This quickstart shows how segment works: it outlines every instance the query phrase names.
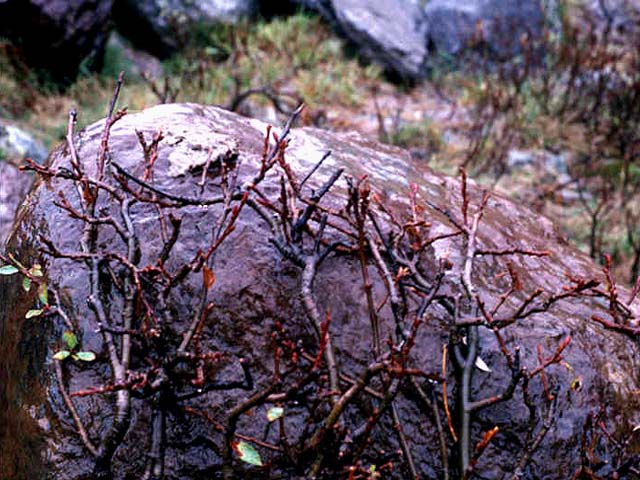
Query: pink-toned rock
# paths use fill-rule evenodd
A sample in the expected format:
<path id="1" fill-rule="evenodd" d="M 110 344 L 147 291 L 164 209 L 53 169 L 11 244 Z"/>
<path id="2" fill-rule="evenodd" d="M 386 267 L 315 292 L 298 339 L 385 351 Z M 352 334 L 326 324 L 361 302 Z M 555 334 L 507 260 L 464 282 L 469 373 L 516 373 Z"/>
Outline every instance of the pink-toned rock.
<path id="1" fill-rule="evenodd" d="M 561 300 L 548 309 L 503 329 L 508 348 L 519 346 L 523 363 L 533 370 L 537 364 L 537 346 L 549 357 L 567 335 L 572 340 L 563 353 L 565 364 L 548 367 L 546 379 L 556 389 L 557 407 L 552 426 L 521 478 L 570 478 L 579 464 L 584 419 L 604 405 L 608 408 L 603 419 L 614 438 L 621 438 L 640 422 L 640 349 L 636 340 L 606 329 L 591 320 L 593 314 L 607 318 L 609 304 L 593 295 Z M 0 278 L 0 294 L 6 305 L 0 312 L 0 421 L 0 465 L 19 478 L 33 478 L 32 470 L 60 480 L 88 478 L 94 468 L 94 461 L 81 444 L 58 388 L 51 359 L 64 327 L 60 319 L 24 320 L 33 297 L 26 298 L 16 277 Z M 214 307 L 200 339 L 202 349 L 226 352 L 216 382 L 238 378 L 237 356 L 250 360 L 257 391 L 273 379 L 272 335 L 276 321 L 282 323 L 292 337 L 313 352 L 317 342 L 300 303 L 300 270 L 282 257 L 269 241 L 272 234 L 265 221 L 247 206 L 237 220 L 236 229 L 215 254 Z M 259 167 L 266 125 L 216 108 L 189 104 L 162 105 L 125 117 L 114 125 L 109 143 L 112 160 L 136 177 L 143 175 L 144 163 L 136 132 L 148 139 L 161 127 L 164 135 L 155 169 L 155 187 L 176 196 L 200 196 L 200 167 L 206 163 L 210 146 L 221 156 L 234 157 L 239 186 L 253 177 Z M 358 135 L 294 128 L 286 157 L 294 173 L 302 179 L 329 149 L 333 153 L 304 186 L 305 192 L 319 188 L 339 167 L 354 178 L 367 174 L 372 188 L 400 218 L 408 212 L 407 193 L 411 181 L 417 185 L 419 201 L 431 223 L 430 237 L 455 231 L 447 216 L 460 221 L 460 180 L 434 173 L 403 150 L 378 144 Z M 71 367 L 70 386 L 74 390 L 103 385 L 110 375 L 101 336 L 97 334 L 94 312 L 87 307 L 88 279 L 84 264 L 39 255 L 43 234 L 63 251 L 78 251 L 82 225 L 52 204 L 62 190 L 70 200 L 76 195 L 69 181 L 53 179 L 40 182 L 22 207 L 8 249 L 29 265 L 40 258 L 51 286 L 64 294 L 64 301 L 83 335 L 83 348 L 100 353 L 96 363 Z M 509 256 L 524 288 L 506 306 L 512 308 L 537 289 L 545 291 L 541 298 L 560 292 L 570 283 L 567 276 L 604 280 L 600 268 L 560 237 L 550 221 L 498 195 L 490 198 L 478 234 L 480 249 L 549 250 L 550 256 Z M 330 255 L 320 266 L 314 288 L 319 310 L 332 312 L 331 333 L 341 370 L 354 378 L 371 362 L 371 329 L 358 258 Z M 220 478 L 222 434 L 202 418 L 185 416 L 179 408 L 168 419 L 165 476 L 173 479 Z M 473 445 L 485 431 L 497 425 L 501 429 L 476 468 L 483 478 L 511 478 L 529 427 L 529 414 L 518 388 L 513 399 L 481 411 L 474 418 Z M 420 478 L 442 478 L 442 462 L 433 419 L 403 387 L 396 402 Z M 149 449 L 150 399 L 133 401 L 131 426 L 113 460 L 114 478 L 141 478 Z M 443 345 L 448 344 L 451 318 L 444 307 L 434 304 L 417 336 L 411 363 L 428 372 L 440 372 Z M 207 246 L 207 237 L 222 209 L 221 205 L 175 209 L 183 219 L 180 238 L 168 267 L 190 261 L 196 251 Z M 480 328 L 480 356 L 492 371 L 474 373 L 473 394 L 478 398 L 500 393 L 509 382 L 510 374 L 492 331 Z M 443 294 L 454 298 L 460 290 L 460 267 L 464 258 L 461 236 L 436 241 L 419 262 L 426 278 L 433 278 L 439 260 L 451 262 L 443 280 Z M 503 257 L 480 256 L 472 273 L 481 299 L 491 306 L 510 285 Z M 132 217 L 142 245 L 141 267 L 154 260 L 163 245 L 155 223 L 156 209 L 132 206 Z M 195 275 L 169 300 L 174 320 L 170 327 L 179 333 L 190 323 L 203 277 Z M 253 392 L 232 391 L 214 392 L 183 402 L 182 406 L 207 411 L 224 424 L 226 412 Z M 111 397 L 96 395 L 75 400 L 81 415 L 89 420 L 90 436 L 97 439 L 112 417 Z M 79 156 L 91 172 L 99 148 L 104 122 L 97 122 L 76 136 Z M 374 429 L 370 452 L 396 452 L 399 448 L 391 423 L 385 419 Z M 344 416 L 341 426 L 356 431 L 371 414 L 372 400 L 364 395 Z M 305 430 L 306 405 L 286 403 L 287 434 L 292 442 Z M 257 408 L 251 417 L 241 417 L 239 432 L 261 438 L 268 422 L 263 411 Z M 305 478 L 305 471 L 295 471 L 279 453 L 265 450 L 263 454 L 285 478 Z M 343 207 L 347 188 L 343 176 L 321 202 L 324 207 Z M 280 190 L 280 173 L 271 172 L 259 188 L 277 204 Z M 106 228 L 98 240 L 99 249 L 122 251 L 124 245 Z M 395 325 L 387 306 L 380 313 L 382 339 L 394 336 Z M 51 155 L 52 168 L 69 167 L 68 148 L 61 146 Z M 384 284 L 371 263 L 373 291 L 378 301 L 384 299 Z M 538 376 L 529 387 L 535 401 L 541 403 L 544 392 Z M 111 313 L 117 316 L 120 303 L 115 291 L 107 293 Z M 482 196 L 479 187 L 468 184 L 473 209 Z M 390 478 L 407 478 L 401 459 Z M 210 197 L 220 191 L 209 185 L 203 194 Z M 276 428 L 272 428 L 267 440 L 278 443 Z M 340 472 L 327 469 L 325 478 L 338 478 Z M 327 452 L 340 468 L 338 451 Z M 238 466 L 235 479 L 250 474 Z M 330 230 L 327 239 L 341 238 L 338 231 Z M 452 466 L 456 450 L 449 440 Z M 630 312 L 637 317 L 636 302 Z M 542 410 L 534 417 L 541 422 Z"/>
<path id="2" fill-rule="evenodd" d="M 32 176 L 19 171 L 17 167 L 5 161 L 0 160 L 0 251 L 2 251 L 4 243 L 13 224 L 15 214 L 17 209 L 24 199 L 33 180 Z"/>

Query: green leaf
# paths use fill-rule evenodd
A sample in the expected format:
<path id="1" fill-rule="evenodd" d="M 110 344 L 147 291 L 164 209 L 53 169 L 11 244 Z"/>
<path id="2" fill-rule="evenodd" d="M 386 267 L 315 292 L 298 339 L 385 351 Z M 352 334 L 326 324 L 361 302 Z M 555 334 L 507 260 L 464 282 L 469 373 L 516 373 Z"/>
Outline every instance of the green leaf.
<path id="1" fill-rule="evenodd" d="M 25 318 L 28 319 L 39 316 L 43 313 L 43 309 L 32 309 L 26 312 Z"/>
<path id="2" fill-rule="evenodd" d="M 23 280 L 22 284 L 23 288 L 26 292 L 29 292 L 31 287 L 31 279 L 27 277 L 24 277 Z"/>
<path id="3" fill-rule="evenodd" d="M 240 459 L 241 460 L 246 463 L 257 466 L 263 466 L 262 461 L 258 452 L 252 445 L 243 441 L 235 443 L 234 447 Z"/>
<path id="4" fill-rule="evenodd" d="M 70 350 L 72 350 L 77 346 L 78 342 L 76 335 L 71 331 L 68 330 L 63 333 L 63 339 Z"/>
<path id="5" fill-rule="evenodd" d="M 87 351 L 80 351 L 82 352 L 77 352 L 77 354 L 75 354 L 74 359 L 81 360 L 81 361 L 90 362 L 95 360 L 96 356 L 93 352 Z"/>
<path id="6" fill-rule="evenodd" d="M 10 265 L 7 265 L 0 267 L 0 275 L 12 275 L 19 272 L 19 270 L 14 266 Z"/>
<path id="7" fill-rule="evenodd" d="M 40 300 L 44 305 L 48 305 L 48 289 L 46 283 L 41 283 L 38 288 L 38 296 Z"/>
<path id="8" fill-rule="evenodd" d="M 268 410 L 267 414 L 267 418 L 269 422 L 272 422 L 282 417 L 284 413 L 284 409 L 281 407 L 273 407 Z"/>
<path id="9" fill-rule="evenodd" d="M 62 350 L 53 355 L 53 359 L 61 361 L 67 358 L 67 357 L 72 353 L 66 350 Z"/>
<path id="10" fill-rule="evenodd" d="M 43 275 L 42 269 L 41 265 L 37 264 L 34 264 L 29 271 L 30 274 L 35 277 L 42 277 Z"/>

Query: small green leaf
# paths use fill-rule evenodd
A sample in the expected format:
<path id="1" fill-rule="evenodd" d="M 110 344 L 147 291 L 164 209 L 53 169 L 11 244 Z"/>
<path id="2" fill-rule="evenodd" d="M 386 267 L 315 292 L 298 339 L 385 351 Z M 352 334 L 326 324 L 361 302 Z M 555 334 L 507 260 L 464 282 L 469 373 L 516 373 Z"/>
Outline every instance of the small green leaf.
<path id="1" fill-rule="evenodd" d="M 46 283 L 41 283 L 38 288 L 38 297 L 40 300 L 44 305 L 48 305 L 48 289 Z"/>
<path id="2" fill-rule="evenodd" d="M 96 357 L 96 356 L 93 352 L 87 351 L 81 351 L 74 355 L 74 359 L 83 361 L 88 362 L 94 361 Z"/>
<path id="3" fill-rule="evenodd" d="M 37 264 L 34 264 L 29 271 L 30 274 L 35 277 L 42 277 L 43 275 L 42 269 L 41 265 Z"/>
<path id="4" fill-rule="evenodd" d="M 23 288 L 26 292 L 29 292 L 31 287 L 31 279 L 27 277 L 24 277 L 23 280 L 22 284 Z"/>
<path id="5" fill-rule="evenodd" d="M 66 344 L 69 348 L 71 350 L 72 350 L 77 346 L 78 342 L 76 335 L 71 331 L 68 330 L 63 333 L 63 339 Z"/>
<path id="6" fill-rule="evenodd" d="M 267 418 L 269 422 L 272 422 L 282 417 L 284 413 L 284 409 L 281 407 L 273 407 L 268 410 L 267 414 Z"/>
<path id="7" fill-rule="evenodd" d="M 12 275 L 19 272 L 19 270 L 14 266 L 10 265 L 7 265 L 0 267 L 0 275 Z"/>
<path id="8" fill-rule="evenodd" d="M 25 318 L 28 319 L 39 316 L 43 313 L 43 309 L 31 309 L 26 313 Z"/>
<path id="9" fill-rule="evenodd" d="M 252 445 L 243 441 L 235 443 L 234 448 L 238 454 L 239 458 L 244 462 L 252 465 L 259 466 L 263 466 L 262 461 L 258 452 Z"/>
<path id="10" fill-rule="evenodd" d="M 62 350 L 60 351 L 59 351 L 53 355 L 53 359 L 61 361 L 67 358 L 67 357 L 72 353 L 66 350 Z"/>

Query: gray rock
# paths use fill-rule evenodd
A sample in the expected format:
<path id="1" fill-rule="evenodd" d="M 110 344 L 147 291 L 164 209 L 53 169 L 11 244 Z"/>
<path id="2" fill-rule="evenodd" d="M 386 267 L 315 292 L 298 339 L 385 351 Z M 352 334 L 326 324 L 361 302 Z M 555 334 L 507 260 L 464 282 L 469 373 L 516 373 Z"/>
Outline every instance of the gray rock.
<path id="1" fill-rule="evenodd" d="M 520 52 L 520 37 L 525 34 L 532 39 L 540 38 L 544 24 L 544 16 L 539 0 L 476 0 L 472 1 L 440 0 L 429 0 L 424 8 L 429 27 L 429 40 L 433 44 L 436 55 L 456 56 L 464 52 L 478 37 L 480 28 L 484 48 L 488 49 L 488 54 L 496 59 L 506 59 Z"/>
<path id="2" fill-rule="evenodd" d="M 27 64 L 46 71 L 46 79 L 65 84 L 71 83 L 75 78 L 82 64 L 99 69 L 104 46 L 111 26 L 111 11 L 113 0 L 8 0 L 0 4 L 0 35 L 7 37 L 20 46 Z"/>
<path id="3" fill-rule="evenodd" d="M 445 0 L 385 0 L 373 2 L 365 0 L 308 0 L 298 2 L 311 9 L 317 11 L 330 22 L 337 31 L 357 46 L 364 56 L 382 65 L 402 78 L 409 79 L 421 79 L 444 57 L 455 57 L 465 52 L 472 44 L 478 33 L 478 25 L 482 25 L 481 30 L 484 41 L 478 50 L 494 60 L 505 60 L 520 52 L 520 37 L 525 33 L 535 40 L 541 36 L 545 18 L 539 0 L 525 0 L 517 2 L 509 0 L 471 0 L 467 1 Z"/>
<path id="4" fill-rule="evenodd" d="M 281 324 L 293 344 L 315 354 L 318 342 L 303 308 L 300 294 L 301 270 L 282 257 L 271 243 L 271 209 L 263 216 L 247 205 L 240 213 L 234 229 L 216 252 L 210 313 L 198 334 L 198 352 L 224 352 L 203 382 L 224 382 L 241 378 L 238 356 L 250 362 L 255 387 L 250 391 L 196 391 L 187 356 L 171 372 L 175 396 L 168 397 L 165 477 L 175 479 L 220 478 L 223 438 L 220 429 L 233 408 L 274 381 L 274 325 Z M 547 369 L 546 383 L 557 389 L 555 420 L 521 479 L 570 478 L 579 466 L 583 424 L 590 414 L 607 405 L 603 419 L 612 438 L 624 438 L 640 420 L 640 347 L 636 341 L 589 320 L 594 313 L 608 319 L 609 303 L 591 295 L 564 297 L 548 311 L 541 311 L 504 328 L 504 342 L 511 351 L 518 345 L 522 361 L 530 371 L 538 365 L 538 347 L 551 356 L 562 339 L 571 334 L 571 341 L 563 352 L 564 363 Z M 19 277 L 0 277 L 0 367 L 0 464 L 12 480 L 40 478 L 75 480 L 91 477 L 96 461 L 84 448 L 59 387 L 52 355 L 61 348 L 60 336 L 66 327 L 61 317 L 25 320 L 25 314 L 36 299 L 23 291 Z M 339 167 L 355 179 L 367 175 L 376 198 L 398 220 L 412 219 L 407 189 L 415 183 L 419 198 L 413 211 L 427 220 L 428 237 L 441 239 L 411 258 L 429 279 L 443 261 L 451 265 L 442 279 L 442 294 L 451 299 L 461 299 L 461 265 L 465 257 L 465 242 L 451 225 L 462 222 L 460 181 L 435 173 L 401 149 L 378 144 L 359 135 L 294 128 L 286 156 L 292 176 L 305 177 L 328 149 L 334 152 L 303 187 L 305 194 L 318 190 Z M 204 194 L 198 184 L 202 176 L 196 167 L 207 164 L 208 146 L 229 146 L 238 185 L 251 185 L 260 168 L 265 124 L 217 108 L 188 104 L 166 104 L 129 115 L 113 125 L 109 145 L 111 159 L 139 178 L 146 168 L 137 135 L 150 139 L 160 127 L 164 133 L 153 175 L 155 188 L 177 198 L 219 195 L 219 171 L 210 170 Z M 51 289 L 58 291 L 81 339 L 81 348 L 98 353 L 95 363 L 66 362 L 63 380 L 71 392 L 108 385 L 111 374 L 107 351 L 93 311 L 88 305 L 90 278 L 84 259 L 69 260 L 42 253 L 44 236 L 64 252 L 78 252 L 83 225 L 55 205 L 61 191 L 76 206 L 77 190 L 70 181 L 54 177 L 38 183 L 21 210 L 6 249 L 26 265 L 42 264 Z M 477 234 L 478 247 L 487 250 L 523 249 L 551 251 L 549 256 L 510 256 L 523 289 L 511 284 L 503 257 L 478 256 L 473 273 L 479 296 L 489 308 L 511 287 L 513 293 L 505 301 L 506 316 L 540 288 L 542 299 L 553 293 L 566 293 L 567 277 L 603 279 L 599 266 L 560 237 L 551 222 L 522 205 L 496 194 L 490 198 Z M 201 271 L 187 276 L 167 297 L 167 318 L 149 320 L 136 316 L 146 327 L 133 341 L 132 371 L 148 375 L 132 405 L 131 422 L 111 463 L 113 478 L 141 478 L 150 452 L 151 412 L 157 396 L 144 394 L 155 378 L 156 367 L 171 358 L 193 318 L 204 283 Z M 331 312 L 331 335 L 341 372 L 357 378 L 372 360 L 370 319 L 359 256 L 344 252 L 326 257 L 312 286 L 320 310 Z M 143 285 L 174 271 L 210 246 L 212 229 L 223 213 L 224 205 L 168 207 L 162 210 L 183 219 L 179 238 L 159 277 L 152 276 L 163 242 L 157 218 L 159 209 L 138 201 L 130 203 L 132 224 L 142 248 L 136 259 Z M 477 464 L 476 473 L 487 479 L 512 473 L 526 440 L 530 417 L 519 387 L 511 400 L 482 410 L 474 417 L 473 444 L 496 425 L 501 429 Z M 395 400 L 420 479 L 444 478 L 433 416 L 411 393 L 401 387 Z M 98 252 L 114 252 L 98 274 L 115 336 L 124 312 L 120 290 L 129 270 L 116 261 L 128 244 L 107 224 L 97 239 Z M 441 305 L 430 305 L 408 363 L 426 372 L 440 372 L 442 348 L 449 340 L 451 316 Z M 309 411 L 308 398 L 318 398 L 317 415 L 326 415 L 326 389 L 313 380 L 294 399 L 283 401 L 288 444 L 298 444 L 323 427 Z M 480 356 L 492 371 L 473 375 L 473 396 L 477 399 L 502 393 L 512 378 L 493 331 L 482 328 Z M 108 393 L 71 398 L 93 441 L 100 438 L 113 420 L 115 396 Z M 383 278 L 371 258 L 367 259 L 372 291 L 383 339 L 395 337 L 396 325 Z M 266 404 L 239 418 L 238 433 L 279 444 L 278 428 L 267 429 Z M 388 414 L 375 428 L 363 458 L 376 463 L 382 450 L 395 453 L 400 447 Z M 76 136 L 78 153 L 86 171 L 94 172 L 104 124 L 98 121 Z M 273 461 L 269 475 L 285 478 L 308 478 L 308 459 L 300 458 L 297 468 L 283 452 L 259 448 L 265 460 Z M 344 412 L 340 426 L 350 433 L 365 425 L 378 401 L 363 393 Z M 273 171 L 257 186 L 264 196 L 249 195 L 265 205 L 280 205 L 282 172 Z M 327 211 L 340 212 L 347 200 L 347 183 L 342 177 L 320 203 Z M 339 478 L 345 472 L 338 446 L 328 445 L 325 454 L 331 461 L 319 479 Z M 325 241 L 353 241 L 344 231 L 352 227 L 341 220 L 326 226 Z M 51 154 L 51 168 L 70 168 L 68 150 L 63 144 Z M 98 213 L 120 219 L 120 201 L 103 197 Z M 423 299 L 406 285 L 408 319 L 412 319 Z M 546 393 L 538 376 L 529 383 L 528 390 L 537 406 Z M 408 478 L 401 456 L 393 459 L 394 469 L 385 478 Z M 228 478 L 256 478 L 237 460 Z M 482 197 L 481 187 L 468 183 L 472 211 Z M 373 207 L 383 232 L 392 227 L 385 214 Z M 633 316 L 628 325 L 638 324 L 639 300 L 628 306 Z M 144 290 L 156 309 L 164 293 Z M 285 385 L 297 379 L 300 372 L 294 370 L 284 376 Z M 606 448 L 598 451 L 603 464 L 612 459 Z M 281 356 L 280 368 L 288 372 L 288 355 Z M 447 442 L 451 458 L 457 455 L 453 441 Z M 305 234 L 305 251 L 316 243 Z M 626 300 L 629 290 L 619 287 L 620 298 Z M 546 408 L 535 411 L 539 422 Z M 455 379 L 449 374 L 450 393 Z"/>
<path id="5" fill-rule="evenodd" d="M 184 0 L 116 0 L 114 8 L 114 16 L 117 28 L 120 32 L 137 46 L 144 49 L 161 58 L 166 57 L 184 47 L 183 43 L 188 37 L 191 30 L 203 26 L 214 26 L 218 24 L 234 24 L 245 18 L 254 16 L 257 10 L 257 0 L 208 0 L 204 1 Z"/>
<path id="6" fill-rule="evenodd" d="M 507 167 L 510 169 L 516 169 L 526 167 L 534 167 L 540 175 L 550 174 L 555 176 L 560 175 L 567 175 L 568 171 L 566 155 L 562 153 L 557 154 L 546 150 L 525 150 L 513 149 L 508 152 L 507 159 Z"/>
<path id="7" fill-rule="evenodd" d="M 17 209 L 24 199 L 29 188 L 33 181 L 33 175 L 20 171 L 16 166 L 4 161 L 0 161 L 0 252 L 4 251 L 4 243 L 12 227 L 15 215 Z"/>
<path id="8" fill-rule="evenodd" d="M 147 52 L 134 48 L 114 30 L 110 36 L 107 43 L 106 60 L 115 62 L 118 68 L 123 67 L 127 78 L 130 76 L 139 77 L 146 75 L 150 78 L 161 78 L 164 73 L 164 68 L 160 60 Z"/>
<path id="9" fill-rule="evenodd" d="M 417 1 L 397 0 L 384 0 L 373 2 L 358 0 L 333 0 L 332 5 L 336 21 L 340 29 L 348 39 L 358 45 L 364 55 L 375 60 L 406 78 L 418 78 L 424 74 L 424 63 L 427 56 L 427 26 L 423 14 Z"/>
<path id="10" fill-rule="evenodd" d="M 44 145 L 30 134 L 15 126 L 0 120 L 0 160 L 4 160 L 16 164 L 21 164 L 25 158 L 30 158 L 40 164 L 44 163 L 48 155 L 48 151 Z"/>

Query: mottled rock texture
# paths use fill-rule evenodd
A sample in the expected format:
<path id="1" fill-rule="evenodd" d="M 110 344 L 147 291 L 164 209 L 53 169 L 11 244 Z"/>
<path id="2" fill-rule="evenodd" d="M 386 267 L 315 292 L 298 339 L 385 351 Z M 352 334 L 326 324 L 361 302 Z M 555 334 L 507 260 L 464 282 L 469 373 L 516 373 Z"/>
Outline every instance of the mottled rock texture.
<path id="1" fill-rule="evenodd" d="M 216 424 L 225 426 L 230 412 L 239 402 L 273 382 L 274 369 L 272 336 L 279 322 L 292 339 L 315 356 L 318 342 L 301 303 L 301 270 L 276 250 L 267 221 L 245 205 L 232 232 L 217 251 L 212 269 L 217 277 L 209 298 L 213 304 L 199 338 L 201 351 L 225 352 L 207 382 L 242 379 L 238 357 L 248 360 L 255 384 L 253 390 L 214 391 L 178 402 L 167 417 L 165 476 L 173 479 L 220 478 L 224 438 Z M 640 349 L 637 342 L 590 320 L 593 314 L 608 318 L 608 302 L 594 294 L 567 298 L 502 330 L 508 349 L 519 347 L 522 361 L 531 371 L 538 363 L 537 345 L 548 358 L 565 337 L 572 337 L 563 353 L 566 364 L 549 366 L 545 379 L 555 393 L 557 404 L 551 427 L 520 479 L 569 479 L 579 464 L 582 429 L 588 415 L 606 405 L 603 419 L 612 435 L 619 439 L 640 422 Z M 58 388 L 52 354 L 61 348 L 62 320 L 56 316 L 25 320 L 25 313 L 35 303 L 35 292 L 25 294 L 18 275 L 0 278 L 0 426 L 0 470 L 14 479 L 56 478 L 60 480 L 90 478 L 95 460 L 84 448 Z M 398 219 L 409 218 L 408 190 L 411 181 L 416 185 L 418 213 L 431 223 L 420 226 L 430 237 L 443 236 L 415 258 L 425 278 L 434 282 L 438 265 L 447 265 L 440 290 L 442 297 L 461 298 L 460 278 L 465 248 L 462 236 L 446 237 L 462 219 L 460 181 L 435 173 L 401 149 L 381 145 L 355 134 L 338 134 L 309 128 L 293 129 L 286 157 L 294 175 L 303 179 L 328 149 L 333 153 L 301 188 L 307 197 L 341 167 L 345 173 L 320 203 L 324 208 L 344 208 L 348 175 L 355 179 L 367 174 L 372 189 Z M 266 125 L 216 108 L 189 104 L 162 105 L 124 117 L 113 126 L 109 143 L 111 160 L 139 178 L 144 174 L 144 162 L 136 131 L 148 140 L 161 128 L 164 134 L 154 172 L 154 187 L 175 196 L 208 198 L 220 194 L 219 175 L 213 167 L 203 194 L 198 183 L 211 146 L 226 153 L 241 186 L 258 173 Z M 76 190 L 67 179 L 39 180 L 20 212 L 7 248 L 26 265 L 41 262 L 51 288 L 56 289 L 80 336 L 82 349 L 98 353 L 95 363 L 65 362 L 65 381 L 69 392 L 104 385 L 111 375 L 103 338 L 97 331 L 95 312 L 86 305 L 90 281 L 85 264 L 40 254 L 44 236 L 64 252 L 78 252 L 82 225 L 53 204 L 61 192 L 77 206 Z M 480 298 L 491 308 L 511 284 L 505 263 L 510 259 L 523 287 L 504 304 L 511 311 L 536 290 L 543 290 L 532 306 L 566 289 L 570 277 L 603 280 L 602 269 L 560 237 L 552 224 L 526 207 L 497 195 L 489 199 L 477 236 L 479 249 L 522 249 L 551 252 L 549 256 L 478 256 L 472 274 Z M 371 361 L 371 323 L 358 255 L 336 252 L 320 264 L 313 288 L 319 311 L 331 313 L 330 332 L 341 372 L 357 378 Z M 519 386 L 511 400 L 480 411 L 473 418 L 472 443 L 496 425 L 500 430 L 476 467 L 482 478 L 510 478 L 525 443 L 530 418 Z M 405 384 L 395 402 L 420 479 L 444 478 L 434 419 Z M 141 478 L 149 452 L 150 410 L 154 397 L 132 399 L 131 423 L 112 464 L 114 478 Z M 165 267 L 169 270 L 191 261 L 198 249 L 207 249 L 223 208 L 222 204 L 169 209 L 182 220 L 181 235 Z M 204 277 L 199 273 L 189 277 L 167 300 L 172 321 L 165 327 L 176 334 L 174 344 L 141 348 L 134 340 L 131 369 L 151 369 L 156 348 L 175 349 L 192 318 Z M 450 339 L 451 314 L 437 302 L 429 307 L 410 354 L 409 366 L 434 374 L 440 373 L 442 349 Z M 480 356 L 493 371 L 474 371 L 472 392 L 475 400 L 503 392 L 511 377 L 492 331 L 480 327 Z M 328 401 L 311 417 L 307 397 L 318 390 L 308 386 L 295 401 L 284 401 L 286 434 L 292 445 L 316 432 Z M 154 261 L 163 245 L 155 208 L 134 201 L 129 211 L 141 245 L 140 268 Z M 93 441 L 97 441 L 112 421 L 114 394 L 73 399 Z M 400 449 L 388 411 L 376 426 L 362 458 L 365 468 L 381 459 L 380 449 L 392 454 Z M 396 328 L 379 271 L 368 255 L 366 261 L 380 321 L 381 339 L 394 338 Z M 97 122 L 76 136 L 78 156 L 93 176 L 104 122 Z M 362 392 L 345 412 L 340 425 L 356 432 L 380 402 Z M 273 460 L 269 475 L 283 474 L 283 478 L 309 478 L 304 467 L 296 467 L 281 453 L 257 446 L 264 460 Z M 267 427 L 266 404 L 239 418 L 237 432 L 261 438 Z M 282 172 L 276 168 L 259 184 L 264 204 L 279 204 Z M 123 243 L 111 228 L 105 227 L 97 240 L 99 251 L 123 252 Z M 111 319 L 120 318 L 122 301 L 116 287 L 102 292 Z M 544 415 L 544 389 L 538 376 L 529 385 L 539 423 Z M 326 453 L 330 459 L 322 478 L 341 478 L 340 455 L 329 442 Z M 70 168 L 68 148 L 62 144 L 51 155 L 51 168 Z M 232 478 L 262 478 L 260 473 L 235 460 Z M 109 262 L 114 270 L 102 266 L 101 281 L 121 283 L 118 262 Z M 395 466 L 389 478 L 410 478 L 402 458 L 393 457 Z M 421 300 L 406 286 L 408 318 L 415 314 Z M 480 187 L 469 183 L 470 216 L 481 199 Z M 346 239 L 340 231 L 327 224 L 326 240 Z M 447 433 L 450 467 L 455 470 L 456 448 Z M 448 381 L 451 406 L 454 410 L 455 381 L 449 368 Z M 184 407 L 211 415 L 214 424 L 187 412 Z M 173 386 L 184 394 L 196 389 L 187 381 Z M 102 204 L 100 214 L 119 213 L 115 204 Z M 392 223 L 375 207 L 385 233 Z M 266 439 L 278 444 L 278 429 L 272 426 Z M 435 386 L 442 416 L 440 385 Z M 630 306 L 632 317 L 639 313 L 636 303 Z M 303 248 L 312 248 L 314 241 L 307 238 Z M 599 451 L 605 461 L 611 453 Z M 621 299 L 629 293 L 620 288 Z"/>

